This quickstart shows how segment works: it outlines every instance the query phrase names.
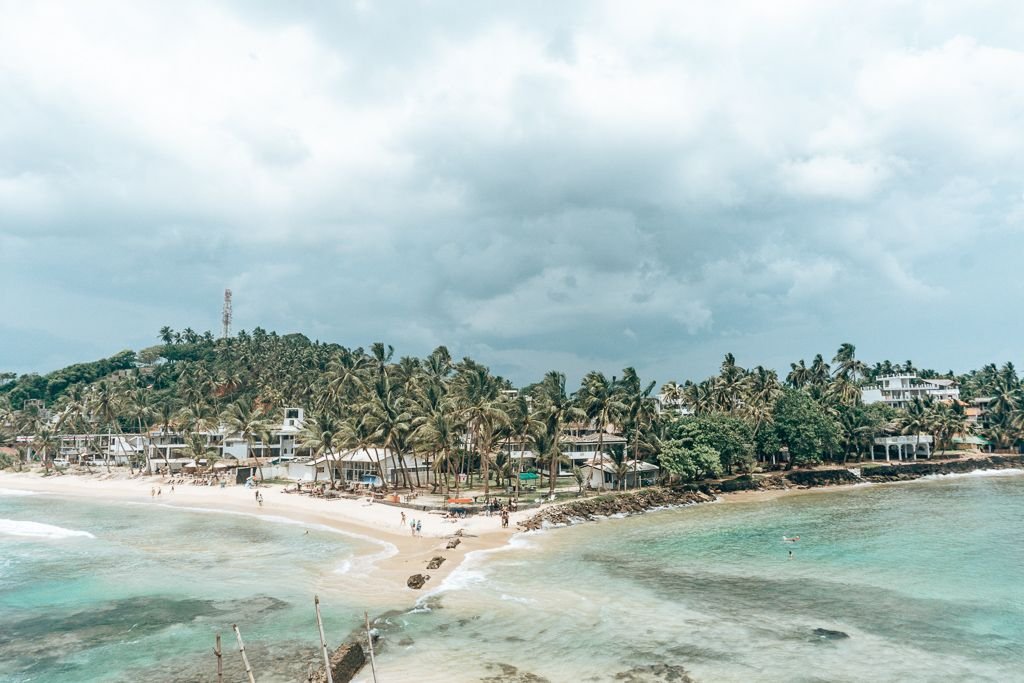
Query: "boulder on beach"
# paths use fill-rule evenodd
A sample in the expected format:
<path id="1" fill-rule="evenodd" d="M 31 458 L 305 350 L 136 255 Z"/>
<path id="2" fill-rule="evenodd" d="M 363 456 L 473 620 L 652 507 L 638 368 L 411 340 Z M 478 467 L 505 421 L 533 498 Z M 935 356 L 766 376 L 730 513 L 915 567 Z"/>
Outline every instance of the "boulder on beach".
<path id="1" fill-rule="evenodd" d="M 427 565 L 427 569 L 438 569 L 446 560 L 446 558 L 442 556 L 435 556 L 429 561 Z"/>
<path id="2" fill-rule="evenodd" d="M 450 550 L 456 548 L 460 544 L 461 540 L 460 538 L 454 538 L 447 543 L 446 548 Z"/>
<path id="3" fill-rule="evenodd" d="M 429 580 L 430 576 L 423 574 L 414 574 L 407 579 L 407 587 L 414 589 L 419 589 Z"/>

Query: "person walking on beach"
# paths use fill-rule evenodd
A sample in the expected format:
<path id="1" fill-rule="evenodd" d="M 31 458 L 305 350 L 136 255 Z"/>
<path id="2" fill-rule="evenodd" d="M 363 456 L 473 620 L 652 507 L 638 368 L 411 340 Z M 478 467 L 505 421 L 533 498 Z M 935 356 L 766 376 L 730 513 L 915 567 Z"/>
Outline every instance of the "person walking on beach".
<path id="1" fill-rule="evenodd" d="M 422 525 L 421 520 L 416 521 L 415 530 L 415 535 L 420 537 L 421 533 Z"/>
<path id="2" fill-rule="evenodd" d="M 416 535 L 416 520 L 412 519 L 410 522 L 411 531 L 411 535 L 414 536 Z"/>
<path id="3" fill-rule="evenodd" d="M 162 492 L 162 491 L 161 487 L 158 487 L 157 490 L 157 496 L 160 496 Z"/>
<path id="4" fill-rule="evenodd" d="M 403 527 L 406 523 L 406 515 L 404 511 L 402 511 L 401 514 L 401 524 Z"/>
<path id="5" fill-rule="evenodd" d="M 151 498 L 155 498 L 156 493 L 155 488 L 156 487 L 151 487 Z"/>
<path id="6" fill-rule="evenodd" d="M 259 506 L 262 507 L 263 502 L 263 498 L 261 494 L 262 493 L 257 492 L 256 499 Z"/>

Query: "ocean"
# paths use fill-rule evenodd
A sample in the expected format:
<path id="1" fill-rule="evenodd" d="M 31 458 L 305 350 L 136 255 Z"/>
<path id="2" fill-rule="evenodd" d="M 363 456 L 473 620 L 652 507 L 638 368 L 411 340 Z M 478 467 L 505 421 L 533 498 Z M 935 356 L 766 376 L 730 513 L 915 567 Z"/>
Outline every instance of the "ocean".
<path id="1" fill-rule="evenodd" d="M 1024 477 L 1003 474 L 948 477 L 895 485 L 862 486 L 838 491 L 816 491 L 765 501 L 709 504 L 518 536 L 510 548 L 475 555 L 415 609 L 392 620 L 388 635 L 392 644 L 377 661 L 382 681 L 627 681 L 739 681 L 900 681 L 1024 681 Z"/>
<path id="2" fill-rule="evenodd" d="M 379 544 L 324 529 L 242 515 L 178 509 L 156 503 L 105 503 L 0 490 L 0 680 L 5 683 L 37 681 L 215 681 L 214 637 L 221 632 L 227 681 L 245 680 L 232 624 L 238 625 L 258 681 L 302 681 L 310 662 L 318 663 L 318 637 L 312 596 L 320 594 L 325 628 L 332 641 L 339 641 L 360 623 L 366 601 L 360 592 L 360 558 L 388 551 Z"/>
<path id="3" fill-rule="evenodd" d="M 519 535 L 505 548 L 474 553 L 434 591 L 417 596 L 401 590 L 386 598 L 404 606 L 381 625 L 386 644 L 377 657 L 378 681 L 558 683 L 569 681 L 704 681 L 1024 681 L 1024 476 L 979 474 L 807 493 L 761 501 L 708 504 Z M 367 600 L 364 554 L 383 552 L 365 539 L 247 517 L 135 504 L 108 504 L 0 493 L 0 681 L 213 681 L 213 633 L 223 633 L 230 681 L 243 681 L 230 624 L 239 623 L 259 681 L 298 681 L 317 656 L 312 594 L 320 593 L 331 642 L 357 627 Z M 368 667 L 358 680 L 372 681 Z"/>

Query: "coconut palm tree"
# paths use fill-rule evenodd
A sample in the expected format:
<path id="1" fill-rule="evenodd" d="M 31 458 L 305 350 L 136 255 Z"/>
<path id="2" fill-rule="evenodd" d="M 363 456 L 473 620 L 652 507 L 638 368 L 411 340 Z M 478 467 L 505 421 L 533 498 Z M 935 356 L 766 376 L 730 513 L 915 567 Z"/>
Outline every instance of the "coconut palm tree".
<path id="1" fill-rule="evenodd" d="M 344 423 L 333 412 L 319 411 L 306 416 L 302 429 L 297 436 L 298 440 L 304 447 L 309 449 L 313 459 L 325 457 L 326 468 L 333 488 L 335 479 L 334 474 L 334 465 L 331 460 L 343 447 L 345 435 Z M 314 482 L 317 477 L 318 470 L 314 467 Z"/>
<path id="2" fill-rule="evenodd" d="M 866 376 L 867 372 L 867 366 L 861 361 L 856 358 L 856 349 L 854 345 L 849 343 L 842 343 L 832 361 L 835 366 L 832 374 L 836 377 L 855 384 L 860 378 Z"/>
<path id="3" fill-rule="evenodd" d="M 634 470 L 634 485 L 639 487 L 640 483 L 637 470 L 641 444 L 644 431 L 654 426 L 658 417 L 658 412 L 656 402 L 651 395 L 656 384 L 653 380 L 644 387 L 634 368 L 630 367 L 624 370 L 621 383 L 623 394 L 623 402 L 625 409 L 623 414 L 628 431 L 632 431 Z"/>
<path id="4" fill-rule="evenodd" d="M 489 494 L 489 467 L 497 442 L 501 436 L 501 428 L 509 422 L 500 393 L 501 383 L 483 366 L 472 362 L 463 364 L 457 377 L 456 392 L 456 400 L 461 419 L 466 424 L 472 439 L 472 447 L 479 455 L 481 462 L 481 477 L 483 479 L 485 499 Z"/>
<path id="5" fill-rule="evenodd" d="M 557 371 L 549 371 L 541 382 L 534 386 L 534 397 L 538 417 L 544 425 L 546 452 L 550 462 L 549 495 L 554 497 L 555 480 L 559 470 L 559 460 L 561 456 L 560 445 L 561 434 L 566 424 L 574 420 L 584 418 L 584 413 L 572 401 L 565 388 L 565 375 Z"/>
<path id="6" fill-rule="evenodd" d="M 916 435 L 915 444 L 915 458 L 919 446 L 921 433 L 928 430 L 931 425 L 930 406 L 930 402 L 919 397 L 915 397 L 908 405 L 900 421 L 902 434 L 912 434 Z"/>
<path id="7" fill-rule="evenodd" d="M 255 458 L 260 480 L 264 479 L 261 461 L 254 449 L 255 442 L 265 430 L 265 415 L 255 407 L 251 401 L 240 400 L 230 404 L 222 415 L 222 420 L 229 430 L 237 434 L 247 443 L 247 458 Z"/>
<path id="8" fill-rule="evenodd" d="M 603 445 L 605 433 L 608 427 L 620 423 L 628 408 L 622 399 L 623 391 L 619 384 L 613 380 L 609 381 L 603 373 L 593 371 L 584 376 L 580 389 L 576 395 L 576 401 L 586 417 L 598 432 L 597 457 L 597 467 L 603 471 L 604 457 Z"/>
<path id="9" fill-rule="evenodd" d="M 49 455 L 58 447 L 59 441 L 59 436 L 49 425 L 40 425 L 38 429 L 32 436 L 31 446 L 34 451 L 40 454 L 42 464 L 48 473 L 52 467 L 52 461 Z"/>

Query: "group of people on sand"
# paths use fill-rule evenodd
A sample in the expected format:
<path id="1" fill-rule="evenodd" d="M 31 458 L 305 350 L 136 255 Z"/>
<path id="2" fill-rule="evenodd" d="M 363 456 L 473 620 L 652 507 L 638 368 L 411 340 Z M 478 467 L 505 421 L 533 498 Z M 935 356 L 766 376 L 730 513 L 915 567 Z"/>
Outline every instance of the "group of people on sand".
<path id="1" fill-rule="evenodd" d="M 161 495 L 162 491 L 161 487 L 151 487 L 151 497 L 154 498 Z"/>
<path id="2" fill-rule="evenodd" d="M 408 523 L 413 537 L 420 536 L 422 531 L 422 520 L 410 519 Z M 403 510 L 401 513 L 401 523 L 403 527 L 406 525 L 406 515 Z"/>

